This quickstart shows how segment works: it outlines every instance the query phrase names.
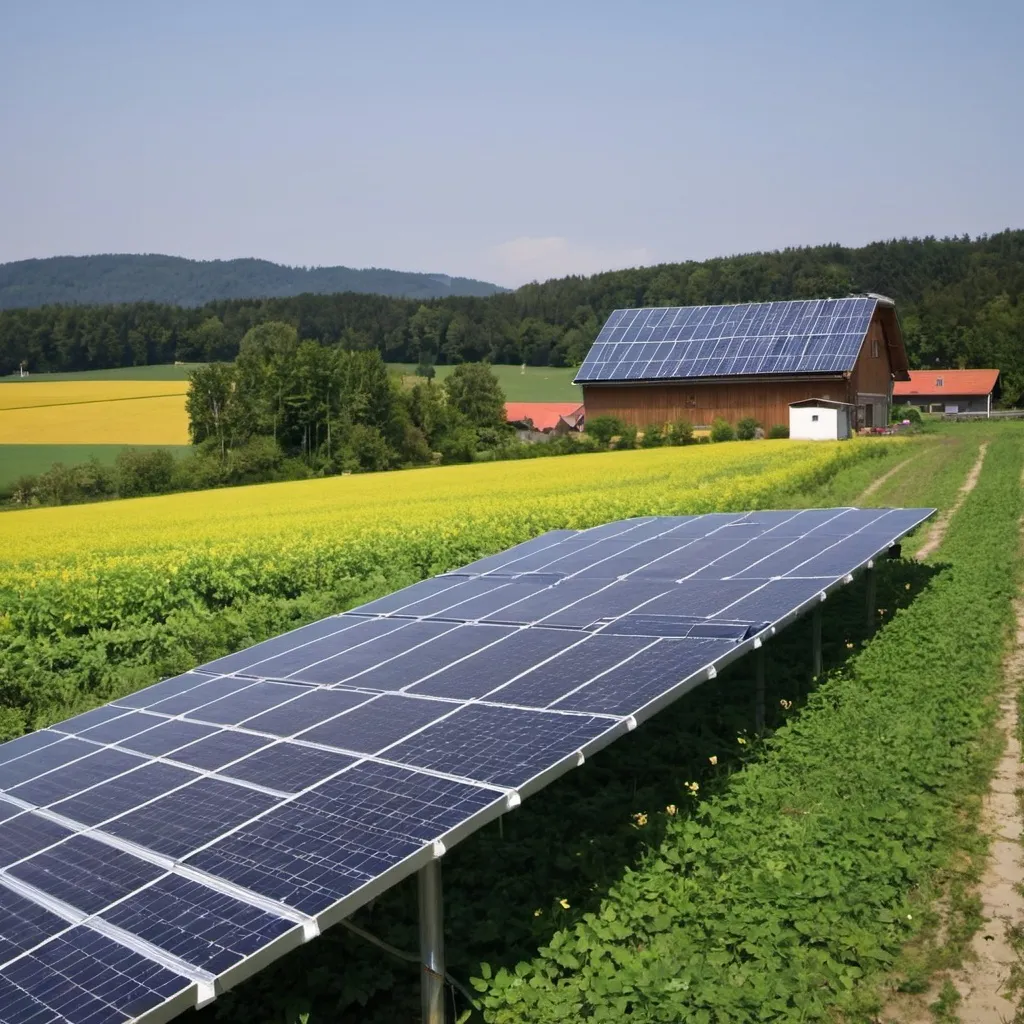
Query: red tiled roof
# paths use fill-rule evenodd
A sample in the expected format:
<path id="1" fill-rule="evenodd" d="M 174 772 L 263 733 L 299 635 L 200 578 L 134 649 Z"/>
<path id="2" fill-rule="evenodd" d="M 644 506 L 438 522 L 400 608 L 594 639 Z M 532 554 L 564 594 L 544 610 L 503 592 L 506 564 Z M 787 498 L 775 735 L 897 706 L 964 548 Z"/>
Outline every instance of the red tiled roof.
<path id="1" fill-rule="evenodd" d="M 543 430 L 555 427 L 561 416 L 569 416 L 577 412 L 582 406 L 577 402 L 536 403 L 508 402 L 506 406 L 506 417 L 509 422 L 521 422 L 528 419 L 532 422 L 534 430 Z"/>
<path id="2" fill-rule="evenodd" d="M 1000 371 L 996 369 L 938 369 L 934 370 L 910 370 L 910 381 L 897 381 L 894 385 L 894 397 L 902 397 L 914 395 L 948 395 L 965 396 L 972 395 L 983 396 L 989 394 L 995 387 Z M 942 380 L 941 386 L 936 382 Z"/>

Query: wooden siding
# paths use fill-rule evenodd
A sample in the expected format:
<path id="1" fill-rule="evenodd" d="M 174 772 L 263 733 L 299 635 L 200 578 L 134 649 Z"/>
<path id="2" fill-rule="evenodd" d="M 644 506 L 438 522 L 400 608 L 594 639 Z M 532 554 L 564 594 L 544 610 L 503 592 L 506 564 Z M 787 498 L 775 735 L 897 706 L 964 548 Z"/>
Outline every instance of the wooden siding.
<path id="1" fill-rule="evenodd" d="M 841 377 L 808 380 L 778 381 L 767 377 L 747 382 L 709 382 L 697 384 L 637 385 L 583 385 L 584 403 L 588 423 L 598 416 L 612 415 L 638 427 L 686 420 L 695 425 L 709 425 L 717 418 L 723 418 L 734 424 L 744 417 L 753 417 L 767 428 L 777 425 L 789 425 L 789 403 L 808 398 L 828 398 L 834 401 L 849 401 L 848 381 Z"/>
<path id="2" fill-rule="evenodd" d="M 746 381 L 723 379 L 690 383 L 652 384 L 582 384 L 587 421 L 603 415 L 613 415 L 636 427 L 686 420 L 695 425 L 708 425 L 718 417 L 734 424 L 745 417 L 754 417 L 767 430 L 776 425 L 789 425 L 789 403 L 810 398 L 824 398 L 858 405 L 873 404 L 872 416 L 875 426 L 886 422 L 891 392 L 892 369 L 886 335 L 877 311 L 851 374 L 825 378 L 798 378 L 782 379 L 769 375 Z M 855 415 L 855 426 L 863 426 L 860 407 Z"/>

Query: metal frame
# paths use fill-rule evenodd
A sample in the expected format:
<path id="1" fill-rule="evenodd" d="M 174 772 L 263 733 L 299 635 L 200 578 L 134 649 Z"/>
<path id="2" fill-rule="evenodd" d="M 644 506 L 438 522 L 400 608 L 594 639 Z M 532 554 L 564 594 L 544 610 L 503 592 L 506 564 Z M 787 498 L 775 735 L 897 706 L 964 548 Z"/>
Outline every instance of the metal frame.
<path id="1" fill-rule="evenodd" d="M 445 1024 L 445 965 L 444 952 L 442 879 L 440 858 L 436 858 L 418 870 L 418 887 L 421 976 L 421 1007 L 423 1024 Z"/>

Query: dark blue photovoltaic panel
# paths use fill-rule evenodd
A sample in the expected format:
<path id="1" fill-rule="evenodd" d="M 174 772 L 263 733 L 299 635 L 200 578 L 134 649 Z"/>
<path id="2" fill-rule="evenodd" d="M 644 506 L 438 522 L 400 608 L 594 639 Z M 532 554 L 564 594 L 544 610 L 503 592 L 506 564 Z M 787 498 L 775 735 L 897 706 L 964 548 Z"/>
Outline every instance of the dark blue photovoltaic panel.
<path id="1" fill-rule="evenodd" d="M 253 754 L 241 761 L 224 769 L 224 775 L 290 793 L 298 793 L 353 765 L 357 761 L 354 757 L 329 751 L 287 743 L 279 743 Z"/>
<path id="2" fill-rule="evenodd" d="M 193 965 L 214 973 L 223 973 L 240 961 L 295 927 L 294 923 L 279 918 L 184 878 L 168 875 L 130 898 L 104 912 L 103 919 L 159 946 Z"/>
<path id="3" fill-rule="evenodd" d="M 867 334 L 877 303 L 875 298 L 855 297 L 696 307 L 648 308 L 613 312 L 600 332 L 575 378 L 577 383 L 796 373 L 839 373 L 851 370 Z"/>
<path id="4" fill-rule="evenodd" d="M 622 715 L 634 714 L 652 700 L 669 690 L 677 683 L 699 671 L 735 648 L 735 644 L 727 640 L 662 640 L 638 654 L 635 658 L 603 675 L 552 705 L 553 709 L 599 714 Z"/>
<path id="5" fill-rule="evenodd" d="M 596 634 L 589 637 L 584 643 L 565 652 L 499 689 L 491 691 L 486 700 L 528 707 L 543 708 L 621 662 L 637 653 L 652 642 L 650 638 L 616 636 Z"/>
<path id="6" fill-rule="evenodd" d="M 202 770 L 215 771 L 225 765 L 249 755 L 272 742 L 266 738 L 245 733 L 223 730 L 174 751 L 170 759 Z"/>
<path id="7" fill-rule="evenodd" d="M 132 1019 L 158 1006 L 190 986 L 190 981 L 133 952 L 90 929 L 81 926 L 71 928 L 33 952 L 0 969 L 0 1004 L 5 1020 L 23 1024 L 58 1024 L 103 1024 Z"/>
<path id="8" fill-rule="evenodd" d="M 310 692 L 308 688 L 299 685 L 273 682 L 257 682 L 203 706 L 190 713 L 192 717 L 202 721 L 225 725 L 240 725 L 248 719 Z"/>
<path id="9" fill-rule="evenodd" d="M 268 678 L 284 679 L 299 669 L 338 655 L 349 649 L 357 648 L 402 627 L 403 622 L 374 620 L 347 615 L 330 619 L 336 631 L 299 643 L 298 631 L 285 637 L 269 640 L 235 656 L 237 666 L 231 671 Z M 282 641 L 290 637 L 296 641 L 294 646 L 285 647 Z M 221 662 L 216 662 L 207 668 L 211 669 Z"/>
<path id="10" fill-rule="evenodd" d="M 404 737 L 454 710 L 457 705 L 437 701 L 385 694 L 372 701 L 299 735 L 302 740 L 366 754 L 378 753 Z"/>
<path id="11" fill-rule="evenodd" d="M 39 776 L 7 791 L 14 797 L 41 807 L 61 800 L 72 794 L 147 764 L 146 759 L 126 752 L 93 748 L 93 752 L 72 763 Z"/>
<path id="12" fill-rule="evenodd" d="M 526 710 L 517 710 L 470 704 L 389 750 L 388 758 L 411 766 L 431 769 L 508 787 L 518 787 L 603 734 L 619 727 L 615 721 L 583 716 L 561 716 Z"/>
<path id="13" fill-rule="evenodd" d="M 263 813 L 279 801 L 264 793 L 208 778 L 202 778 L 195 783 L 161 797 L 104 825 L 104 831 L 174 858 L 182 858 L 207 842 L 211 838 Z"/>
<path id="14" fill-rule="evenodd" d="M 358 680 L 359 685 L 384 690 L 398 690 L 475 653 L 486 649 L 487 653 L 499 654 L 499 648 L 492 646 L 515 631 L 513 627 L 492 625 L 472 625 L 466 624 L 416 649 L 360 676 Z"/>
<path id="15" fill-rule="evenodd" d="M 64 739 L 59 743 L 45 746 L 0 765 L 0 789 L 6 791 L 35 777 L 95 752 L 97 748 L 90 744 L 74 739 Z"/>
<path id="16" fill-rule="evenodd" d="M 32 812 L 25 812 L 0 823 L 0 868 L 5 868 L 45 848 L 69 838 L 73 833 L 59 825 Z"/>
<path id="17" fill-rule="evenodd" d="M 125 712 L 118 717 L 92 727 L 80 734 L 81 738 L 95 743 L 108 744 L 121 744 L 127 739 L 164 723 L 166 719 L 143 712 Z"/>
<path id="18" fill-rule="evenodd" d="M 370 700 L 374 697 L 374 693 L 334 689 L 313 689 L 294 700 L 247 721 L 246 728 L 283 737 L 292 736 L 336 716 Z"/>
<path id="19" fill-rule="evenodd" d="M 219 731 L 216 726 L 184 721 L 179 721 L 162 719 L 157 726 L 118 742 L 119 746 L 155 757 L 169 756 L 176 750 Z"/>
<path id="20" fill-rule="evenodd" d="M 52 730 L 46 729 L 10 740 L 0 745 L 0 765 L 22 757 L 36 750 L 50 745 L 65 738 L 59 733 Z"/>
<path id="21" fill-rule="evenodd" d="M 7 962 L 68 928 L 67 922 L 27 899 L 4 888 L 0 888 L 0 963 Z M 4 1007 L 0 1005 L 0 1020 L 4 1020 Z"/>
<path id="22" fill-rule="evenodd" d="M 10 874 L 54 897 L 88 914 L 97 913 L 112 903 L 149 884 L 165 873 L 161 868 L 83 835 L 75 835 L 67 840 L 37 854 L 9 869 Z"/>
<path id="23" fill-rule="evenodd" d="M 128 775 L 121 776 L 53 805 L 53 811 L 75 821 L 88 825 L 94 825 L 112 818 L 174 789 L 196 780 L 198 776 L 187 769 L 153 762 Z"/>
<path id="24" fill-rule="evenodd" d="M 474 655 L 411 687 L 409 692 L 440 697 L 454 697 L 458 695 L 482 696 L 543 662 L 560 654 L 586 639 L 581 634 L 568 630 L 534 628 L 517 632 L 493 646 Z"/>
<path id="25" fill-rule="evenodd" d="M 172 696 L 182 693 L 211 681 L 209 675 L 196 672 L 189 672 L 155 684 L 120 698 L 113 702 L 114 706 L 125 709 L 138 709 L 150 707 Z"/>
<path id="26" fill-rule="evenodd" d="M 186 863 L 309 913 L 318 913 L 476 813 L 503 798 L 496 792 L 383 764 L 364 763 L 275 810 L 189 858 Z"/>

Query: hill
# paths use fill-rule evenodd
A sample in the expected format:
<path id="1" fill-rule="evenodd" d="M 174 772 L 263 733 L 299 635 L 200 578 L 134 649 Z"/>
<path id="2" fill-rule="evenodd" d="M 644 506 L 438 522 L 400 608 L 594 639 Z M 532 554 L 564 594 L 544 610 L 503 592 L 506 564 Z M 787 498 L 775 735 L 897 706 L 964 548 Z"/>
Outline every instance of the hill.
<path id="1" fill-rule="evenodd" d="M 377 348 L 388 362 L 416 364 L 422 358 L 442 365 L 484 359 L 496 364 L 572 367 L 581 361 L 610 310 L 645 305 L 684 305 L 838 296 L 877 291 L 895 298 L 912 367 L 999 367 L 1004 401 L 1014 405 L 1024 394 L 1024 230 L 1008 230 L 988 237 L 889 239 L 858 248 L 827 245 L 654 266 L 550 281 L 484 297 L 458 296 L 420 300 L 354 293 L 218 300 L 194 308 L 152 303 L 0 310 L 0 375 L 16 372 L 22 360 L 32 374 L 167 363 L 234 359 L 242 336 L 255 324 L 278 319 L 295 325 L 301 338 L 350 349 Z"/>
<path id="2" fill-rule="evenodd" d="M 0 310 L 58 304 L 126 303 L 148 301 L 193 308 L 218 299 L 283 297 L 309 293 L 320 294 L 354 292 L 423 299 L 451 296 L 488 296 L 504 290 L 495 284 L 441 274 L 404 272 L 377 268 L 355 269 L 344 267 L 289 267 L 258 259 L 200 261 L 164 255 L 113 254 L 75 257 L 64 256 L 0 264 Z"/>

